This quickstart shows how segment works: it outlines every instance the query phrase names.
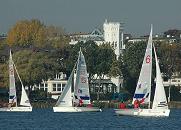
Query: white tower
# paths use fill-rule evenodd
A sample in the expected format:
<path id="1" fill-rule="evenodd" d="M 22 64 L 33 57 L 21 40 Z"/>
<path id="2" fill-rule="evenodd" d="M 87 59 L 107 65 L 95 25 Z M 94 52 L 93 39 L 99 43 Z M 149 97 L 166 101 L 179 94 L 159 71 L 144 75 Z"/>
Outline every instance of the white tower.
<path id="1" fill-rule="evenodd" d="M 121 23 L 117 22 L 107 22 L 107 21 L 106 19 L 103 25 L 104 35 L 104 40 L 107 44 L 108 43 L 114 48 L 116 56 L 117 56 L 117 60 L 120 55 L 121 53 L 121 50 L 125 48 L 123 42 L 123 29 L 121 25 Z"/>

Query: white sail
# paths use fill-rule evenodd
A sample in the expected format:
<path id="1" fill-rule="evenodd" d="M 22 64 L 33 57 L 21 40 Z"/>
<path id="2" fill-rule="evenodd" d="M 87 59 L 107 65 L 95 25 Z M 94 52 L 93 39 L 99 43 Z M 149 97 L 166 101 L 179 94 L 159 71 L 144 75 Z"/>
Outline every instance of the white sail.
<path id="1" fill-rule="evenodd" d="M 20 77 L 15 65 L 13 61 L 13 63 L 14 67 L 16 71 L 18 77 L 20 81 L 22 87 L 21 96 L 20 105 L 24 106 L 31 107 L 31 105 L 29 99 L 25 90 L 24 87 L 23 83 Z"/>
<path id="2" fill-rule="evenodd" d="M 81 50 L 81 48 L 79 52 L 79 57 L 77 62 L 76 77 L 74 91 L 75 100 L 76 99 L 80 100 L 80 98 L 83 102 L 83 104 L 90 104 L 90 95 L 89 90 L 88 77 L 86 64 L 84 56 Z"/>
<path id="3" fill-rule="evenodd" d="M 24 106 L 31 107 L 31 105 L 29 99 L 23 85 L 22 83 L 22 87 L 21 98 L 20 105 Z"/>
<path id="4" fill-rule="evenodd" d="M 156 63 L 156 85 L 154 98 L 153 103 L 152 109 L 168 109 L 168 106 L 165 92 L 163 84 L 163 80 L 162 79 L 159 65 L 157 55 L 155 50 L 155 46 L 154 49 L 154 51 Z"/>
<path id="5" fill-rule="evenodd" d="M 152 25 L 151 27 L 150 35 L 149 37 L 147 46 L 144 58 L 142 65 L 141 71 L 139 76 L 139 80 L 138 80 L 136 89 L 134 95 L 133 100 L 133 104 L 136 99 L 138 100 L 142 100 L 144 104 L 145 103 L 150 103 L 151 87 L 151 81 L 152 65 Z"/>
<path id="6" fill-rule="evenodd" d="M 145 103 L 149 103 L 148 109 L 142 108 L 137 108 L 136 103 L 134 104 L 136 109 L 115 109 L 115 113 L 119 115 L 140 116 L 151 117 L 168 117 L 170 113 L 170 109 L 168 109 L 168 106 L 165 93 L 162 79 L 159 66 L 157 57 L 156 52 L 154 47 L 154 50 L 156 62 L 156 85 L 154 99 L 152 108 L 150 108 L 150 104 L 151 86 L 151 81 L 152 55 L 152 26 L 151 28 L 150 36 L 149 38 L 147 48 L 144 59 L 140 75 L 135 93 L 133 100 L 133 104 L 136 99 L 140 100 L 140 103 L 144 102 Z"/>
<path id="7" fill-rule="evenodd" d="M 10 85 L 9 88 L 9 104 L 11 104 L 11 106 L 15 106 L 13 105 L 17 106 L 17 99 L 16 92 L 15 83 L 14 70 L 12 57 L 11 50 L 10 50 L 9 65 L 9 81 Z"/>
<path id="8" fill-rule="evenodd" d="M 56 104 L 56 106 L 64 106 L 71 107 L 72 105 L 72 96 L 71 92 L 73 77 L 74 71 L 74 67 L 73 70 L 70 76 L 64 89 L 62 93 L 61 94 L 61 95 L 58 100 Z"/>

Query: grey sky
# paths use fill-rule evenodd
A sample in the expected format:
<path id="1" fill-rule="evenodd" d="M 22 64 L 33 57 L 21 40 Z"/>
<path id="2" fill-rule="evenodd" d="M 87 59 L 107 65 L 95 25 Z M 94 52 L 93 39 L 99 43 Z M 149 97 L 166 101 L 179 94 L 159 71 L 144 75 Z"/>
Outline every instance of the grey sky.
<path id="1" fill-rule="evenodd" d="M 102 28 L 102 25 L 106 18 L 108 21 L 125 22 L 125 32 L 133 34 L 140 35 L 148 34 L 150 30 L 150 24 L 152 23 L 154 27 L 154 33 L 161 33 L 169 29 L 176 28 L 181 29 L 181 0 L 0 0 L 0 32 L 7 32 L 18 20 L 35 18 L 39 19 L 47 25 L 61 26 L 65 28 L 67 32 L 88 32 L 92 31 L 96 27 Z"/>

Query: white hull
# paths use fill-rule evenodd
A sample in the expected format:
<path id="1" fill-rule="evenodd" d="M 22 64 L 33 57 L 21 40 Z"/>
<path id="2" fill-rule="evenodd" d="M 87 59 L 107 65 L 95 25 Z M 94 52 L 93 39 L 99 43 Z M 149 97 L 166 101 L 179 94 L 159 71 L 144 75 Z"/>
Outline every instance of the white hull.
<path id="1" fill-rule="evenodd" d="M 101 112 L 102 110 L 96 107 L 53 107 L 53 111 L 56 112 Z"/>
<path id="2" fill-rule="evenodd" d="M 115 113 L 119 115 L 123 115 L 134 116 L 138 116 L 153 117 L 168 117 L 170 113 L 170 110 L 168 109 L 115 109 Z"/>
<path id="3" fill-rule="evenodd" d="M 32 107 L 9 107 L 11 108 L 5 107 L 7 108 L 0 108 L 0 111 L 6 111 L 11 112 L 9 111 L 18 112 L 31 112 L 32 111 Z"/>

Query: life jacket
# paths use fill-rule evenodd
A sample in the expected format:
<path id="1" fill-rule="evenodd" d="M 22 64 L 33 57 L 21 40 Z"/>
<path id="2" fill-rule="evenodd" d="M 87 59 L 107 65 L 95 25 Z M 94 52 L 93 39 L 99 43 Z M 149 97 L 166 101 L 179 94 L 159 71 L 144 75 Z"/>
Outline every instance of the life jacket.
<path id="1" fill-rule="evenodd" d="M 120 103 L 119 106 L 120 109 L 125 109 L 126 107 L 127 106 L 123 103 Z"/>
<path id="2" fill-rule="evenodd" d="M 79 105 L 82 106 L 83 102 L 81 98 L 79 101 Z"/>
<path id="3" fill-rule="evenodd" d="M 138 108 L 139 106 L 139 100 L 135 100 L 134 103 L 134 108 Z"/>

